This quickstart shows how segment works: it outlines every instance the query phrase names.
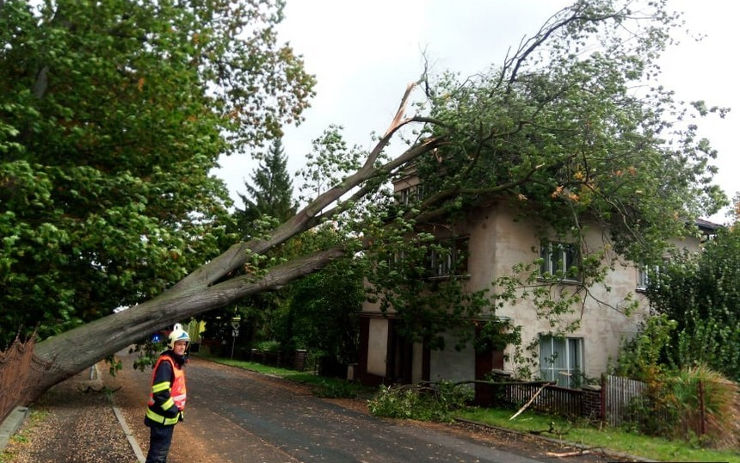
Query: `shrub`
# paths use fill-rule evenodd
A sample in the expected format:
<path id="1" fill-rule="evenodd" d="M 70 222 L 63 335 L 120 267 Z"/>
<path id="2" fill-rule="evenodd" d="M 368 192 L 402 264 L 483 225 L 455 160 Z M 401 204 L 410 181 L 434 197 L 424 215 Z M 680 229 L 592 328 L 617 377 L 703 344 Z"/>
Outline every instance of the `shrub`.
<path id="1" fill-rule="evenodd" d="M 736 448 L 740 440 L 740 424 L 737 417 L 740 416 L 740 403 L 737 384 L 727 379 L 721 374 L 702 364 L 697 366 L 680 370 L 671 381 L 673 396 L 679 408 L 678 432 L 685 438 L 691 438 L 697 433 L 701 426 L 701 410 L 700 395 L 703 403 L 706 434 L 701 438 L 708 444 L 715 446 Z"/>
<path id="2" fill-rule="evenodd" d="M 452 417 L 452 412 L 462 407 L 471 399 L 472 393 L 470 389 L 447 382 L 441 382 L 432 384 L 389 386 L 382 386 L 376 396 L 368 402 L 369 410 L 373 415 L 392 418 L 400 418 L 415 419 L 425 421 L 450 421 Z"/>
<path id="3" fill-rule="evenodd" d="M 630 405 L 632 418 L 631 422 L 640 432 L 672 438 L 680 438 L 706 445 L 735 448 L 740 440 L 740 426 L 736 417 L 740 414 L 740 403 L 737 385 L 704 365 L 700 365 L 665 374 L 655 373 L 646 377 L 648 388 L 642 396 L 633 400 Z"/>
<path id="4" fill-rule="evenodd" d="M 263 352 L 275 353 L 279 351 L 281 346 L 279 341 L 273 340 L 266 340 L 268 341 L 263 341 L 256 344 L 256 350 Z"/>
<path id="5" fill-rule="evenodd" d="M 368 406 L 369 410 L 373 415 L 392 418 L 412 418 L 414 409 L 418 407 L 418 403 L 420 399 L 418 392 L 406 387 L 392 386 L 381 386 L 376 396 L 368 401 Z"/>

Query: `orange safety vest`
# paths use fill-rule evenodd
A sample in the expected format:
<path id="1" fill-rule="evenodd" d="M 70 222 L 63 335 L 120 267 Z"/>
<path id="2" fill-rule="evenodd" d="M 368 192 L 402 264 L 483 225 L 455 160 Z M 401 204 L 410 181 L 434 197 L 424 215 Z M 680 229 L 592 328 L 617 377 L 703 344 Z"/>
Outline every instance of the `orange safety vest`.
<path id="1" fill-rule="evenodd" d="M 147 416 L 154 421 L 166 425 L 173 425 L 178 422 L 181 414 L 185 407 L 186 399 L 186 387 L 184 370 L 178 367 L 172 358 L 168 355 L 161 355 L 156 363 L 152 373 L 151 385 L 148 404 Z M 179 411 L 178 415 L 173 418 L 168 418 L 161 415 L 151 408 L 155 405 L 154 396 L 155 390 L 155 386 L 154 382 L 157 369 L 162 361 L 166 361 L 170 363 L 174 374 L 174 379 L 171 385 L 169 385 L 171 399 Z M 172 408 L 169 406 L 164 408 L 167 409 Z"/>

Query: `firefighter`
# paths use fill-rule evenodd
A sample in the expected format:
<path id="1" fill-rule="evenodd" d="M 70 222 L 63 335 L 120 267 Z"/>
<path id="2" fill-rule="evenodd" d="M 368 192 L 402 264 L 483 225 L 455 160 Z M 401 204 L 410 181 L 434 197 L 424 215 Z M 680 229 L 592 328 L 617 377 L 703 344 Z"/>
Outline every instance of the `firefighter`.
<path id="1" fill-rule="evenodd" d="M 180 324 L 175 324 L 173 330 L 169 336 L 169 349 L 162 353 L 155 364 L 152 376 L 150 395 L 145 420 L 145 424 L 150 427 L 150 444 L 147 456 L 146 463 L 165 463 L 167 459 L 175 424 L 183 420 L 183 412 L 186 400 L 186 391 L 184 366 L 185 362 L 185 353 L 190 340 L 188 333 L 183 330 Z"/>

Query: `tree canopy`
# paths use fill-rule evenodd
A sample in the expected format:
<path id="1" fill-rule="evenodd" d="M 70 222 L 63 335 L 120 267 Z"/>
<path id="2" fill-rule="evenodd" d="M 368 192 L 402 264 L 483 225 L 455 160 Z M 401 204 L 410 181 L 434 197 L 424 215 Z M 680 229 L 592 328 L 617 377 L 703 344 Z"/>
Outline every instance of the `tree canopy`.
<path id="1" fill-rule="evenodd" d="M 484 74 L 462 78 L 452 73 L 424 80 L 424 115 L 410 118 L 404 123 L 422 125 L 412 136 L 411 147 L 431 142 L 434 146 L 415 159 L 413 169 L 397 169 L 390 178 L 416 175 L 421 183 L 402 205 L 393 197 L 381 208 L 376 197 L 368 207 L 379 212 L 381 233 L 372 234 L 376 246 L 378 271 L 374 278 L 382 306 L 395 308 L 401 318 L 427 339 L 443 326 L 451 327 L 454 313 L 465 319 L 496 303 L 490 297 L 511 298 L 531 297 L 550 312 L 569 311 L 579 303 L 594 282 L 602 281 L 609 265 L 601 258 L 610 249 L 638 263 L 658 260 L 672 239 L 695 231 L 691 226 L 697 217 L 717 211 L 727 200 L 712 182 L 714 153 L 708 141 L 697 137 L 696 119 L 713 112 L 723 117 L 726 109 L 708 108 L 704 102 L 684 104 L 660 84 L 656 58 L 671 41 L 671 33 L 679 18 L 660 2 L 642 6 L 630 2 L 580 1 L 552 17 L 534 37 L 523 41 L 513 54 Z M 455 278 L 432 282 L 435 293 L 422 292 L 420 278 L 430 254 L 444 252 L 427 232 L 436 224 L 443 227 L 448 240 L 455 238 L 455 223 L 469 216 L 471 210 L 497 202 L 508 203 L 522 216 L 539 218 L 542 236 L 552 231 L 579 244 L 581 255 L 579 273 L 583 292 L 554 300 L 536 265 L 525 266 L 522 278 L 504 278 L 496 294 L 463 294 Z M 602 249 L 588 249 L 582 244 L 586 228 L 596 226 L 605 231 Z M 521 290 L 540 281 L 541 291 Z M 389 232 L 388 223 L 394 223 L 396 232 Z M 403 256 L 404 270 L 397 258 Z M 410 229 L 418 233 L 410 239 Z"/>
<path id="2" fill-rule="evenodd" d="M 715 237 L 706 243 L 702 252 L 695 255 L 676 255 L 663 265 L 653 276 L 647 291 L 654 312 L 673 322 L 668 339 L 663 343 L 657 344 L 660 348 L 660 362 L 670 367 L 681 368 L 704 364 L 736 381 L 740 380 L 740 284 L 740 227 L 736 224 L 728 229 L 720 229 Z"/>
<path id="3" fill-rule="evenodd" d="M 42 338 L 103 316 L 118 306 L 128 306 L 155 296 L 219 251 L 229 199 L 223 183 L 209 173 L 220 155 L 260 144 L 280 134 L 282 124 L 298 120 L 312 93 L 313 80 L 289 47 L 278 43 L 274 28 L 281 17 L 281 2 L 121 1 L 92 2 L 64 0 L 34 3 L 21 0 L 0 2 L 0 235 L 4 238 L 0 247 L 0 346 L 6 345 L 20 328 L 25 334 L 37 327 Z"/>
<path id="4" fill-rule="evenodd" d="M 537 214 L 562 233 L 580 227 L 584 217 L 597 221 L 610 231 L 612 244 L 635 259 L 648 252 L 660 255 L 665 237 L 685 234 L 685 222 L 692 223 L 698 216 L 715 212 L 726 200 L 718 187 L 710 182 L 716 169 L 709 164 L 717 156 L 706 139 L 697 139 L 695 119 L 710 111 L 725 114 L 723 108 L 707 108 L 703 101 L 685 105 L 676 99 L 671 91 L 660 85 L 656 56 L 671 42 L 671 30 L 679 16 L 665 10 L 659 1 L 651 6 L 628 3 L 579 1 L 563 13 L 554 15 L 541 30 L 549 32 L 522 42 L 515 54 L 483 75 L 461 79 L 452 73 L 443 76 L 427 89 L 430 122 L 425 126 L 428 136 L 444 136 L 444 145 L 439 147 L 438 155 L 419 158 L 417 169 L 427 192 L 419 220 L 497 199 L 509 200 L 527 215 Z"/>

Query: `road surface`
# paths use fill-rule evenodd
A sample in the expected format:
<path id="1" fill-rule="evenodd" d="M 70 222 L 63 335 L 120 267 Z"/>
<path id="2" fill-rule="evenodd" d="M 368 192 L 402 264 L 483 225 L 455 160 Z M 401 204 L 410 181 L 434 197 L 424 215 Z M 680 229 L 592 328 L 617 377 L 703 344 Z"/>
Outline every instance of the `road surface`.
<path id="1" fill-rule="evenodd" d="M 543 448 L 535 442 L 504 442 L 499 438 L 483 438 L 478 434 L 440 425 L 381 419 L 369 415 L 360 402 L 327 400 L 313 396 L 307 388 L 279 379 L 194 358 L 187 365 L 188 402 L 184 422 L 177 425 L 170 461 L 175 463 L 212 462 L 262 462 L 267 463 L 312 462 L 333 463 L 362 462 L 366 463 L 465 462 L 532 463 L 540 461 L 563 461 L 546 457 L 544 452 L 553 448 Z M 148 429 L 142 424 L 150 373 L 131 370 L 132 356 L 121 355 L 124 365 L 123 371 L 109 381 L 111 387 L 121 387 L 114 395 L 114 402 L 123 412 L 145 454 L 148 447 Z M 593 455 L 570 459 L 580 463 L 586 461 L 607 461 Z"/>

